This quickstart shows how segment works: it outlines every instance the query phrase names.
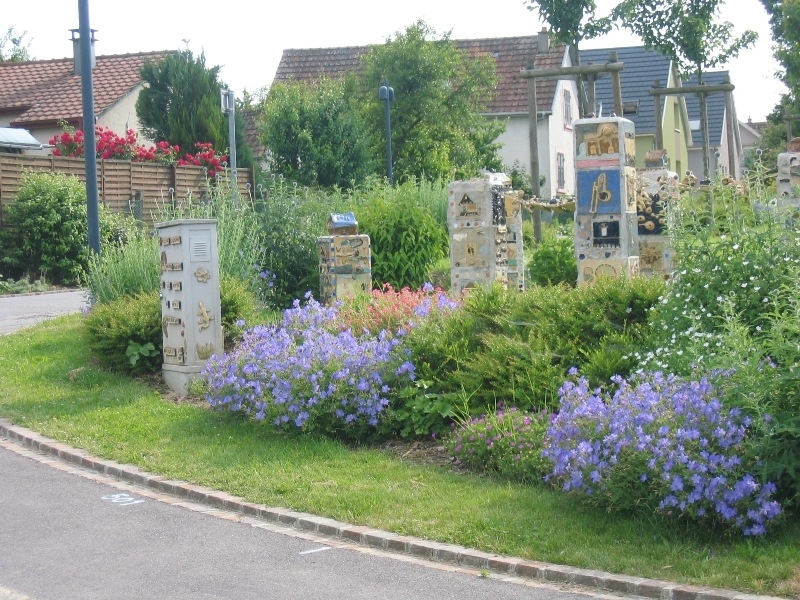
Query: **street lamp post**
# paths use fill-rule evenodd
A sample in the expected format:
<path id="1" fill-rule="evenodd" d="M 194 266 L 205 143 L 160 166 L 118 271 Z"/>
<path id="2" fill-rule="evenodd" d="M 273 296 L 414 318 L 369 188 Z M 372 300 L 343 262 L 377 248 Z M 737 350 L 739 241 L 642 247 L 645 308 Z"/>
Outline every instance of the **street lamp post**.
<path id="1" fill-rule="evenodd" d="M 87 197 L 87 219 L 89 248 L 96 255 L 100 256 L 99 200 L 98 196 L 94 107 L 92 70 L 93 66 L 93 48 L 94 36 L 89 24 L 89 11 L 88 0 L 79 0 L 78 4 L 79 14 L 79 26 L 77 44 L 73 29 L 73 47 L 80 52 L 74 57 L 80 70 L 81 80 L 85 170 Z"/>
<path id="2" fill-rule="evenodd" d="M 385 80 L 383 85 L 379 88 L 379 99 L 385 101 L 385 119 L 386 137 L 387 159 L 387 171 L 389 184 L 393 186 L 393 174 L 392 157 L 391 134 L 390 103 L 394 100 L 394 92 L 393 88 L 389 86 L 388 80 Z"/>
<path id="3" fill-rule="evenodd" d="M 221 90 L 221 104 L 222 112 L 227 115 L 229 128 L 229 161 L 234 202 L 238 195 L 237 159 L 236 152 L 235 129 L 235 93 L 227 87 Z"/>

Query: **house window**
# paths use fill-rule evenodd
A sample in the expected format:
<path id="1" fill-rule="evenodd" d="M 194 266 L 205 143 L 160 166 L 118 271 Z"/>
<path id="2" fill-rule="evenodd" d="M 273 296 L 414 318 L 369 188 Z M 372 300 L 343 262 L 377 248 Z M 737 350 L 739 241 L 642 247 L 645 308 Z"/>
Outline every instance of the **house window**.
<path id="1" fill-rule="evenodd" d="M 557 191 L 561 192 L 565 191 L 565 155 L 559 151 L 556 155 L 557 175 Z"/>
<path id="2" fill-rule="evenodd" d="M 571 94 L 569 90 L 564 90 L 564 127 L 571 130 L 573 122 L 572 111 Z"/>

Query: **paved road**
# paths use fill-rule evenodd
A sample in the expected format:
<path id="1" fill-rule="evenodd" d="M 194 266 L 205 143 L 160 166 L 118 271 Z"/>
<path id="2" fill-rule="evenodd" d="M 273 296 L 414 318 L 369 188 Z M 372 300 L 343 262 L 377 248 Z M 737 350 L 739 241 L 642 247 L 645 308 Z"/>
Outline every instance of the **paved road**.
<path id="1" fill-rule="evenodd" d="M 0 451 L 0 600 L 20 599 L 45 600 L 170 600 L 185 599 L 286 600 L 341 599 L 422 600 L 445 599 L 496 600 L 536 600 L 540 599 L 577 600 L 613 596 L 565 592 L 551 586 L 481 577 L 480 573 L 408 558 L 399 559 L 374 550 L 315 540 L 312 535 L 278 533 L 275 525 L 258 526 L 220 517 L 221 511 L 210 510 L 206 514 L 158 500 L 158 494 L 111 480 L 87 471 L 83 477 L 41 462 L 48 459 L 21 455 L 6 443 Z"/>
<path id="2" fill-rule="evenodd" d="M 6 334 L 21 328 L 26 327 L 56 316 L 80 311 L 84 307 L 88 307 L 86 293 L 77 289 L 76 291 L 0 296 L 0 335 Z"/>

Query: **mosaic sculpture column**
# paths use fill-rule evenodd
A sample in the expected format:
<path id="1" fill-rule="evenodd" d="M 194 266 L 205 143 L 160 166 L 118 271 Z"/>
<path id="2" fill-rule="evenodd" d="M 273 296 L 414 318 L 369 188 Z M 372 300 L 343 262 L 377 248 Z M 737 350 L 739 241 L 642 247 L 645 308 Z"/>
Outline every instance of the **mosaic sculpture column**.
<path id="1" fill-rule="evenodd" d="M 504 287 L 522 290 L 524 286 L 524 270 L 521 209 L 522 205 L 522 192 L 512 191 L 510 179 L 503 174 L 491 174 L 481 179 L 453 182 L 448 187 L 448 222 L 450 238 L 451 292 L 460 295 L 479 285 L 485 285 L 499 280 Z"/>
<path id="2" fill-rule="evenodd" d="M 321 293 L 321 302 L 327 303 L 340 299 L 355 296 L 359 293 L 370 292 L 372 288 L 371 271 L 371 256 L 370 239 L 368 235 L 358 234 L 358 225 L 353 212 L 339 214 L 331 213 L 327 228 L 329 235 L 318 238 L 318 246 Z"/>
<path id="3" fill-rule="evenodd" d="M 639 273 L 639 247 L 636 194 L 635 143 L 634 124 L 629 120 L 617 117 L 580 119 L 575 122 L 576 174 L 575 248 L 578 267 L 578 285 L 588 284 L 600 276 L 633 276 Z"/>
<path id="4" fill-rule="evenodd" d="M 644 276 L 669 278 L 673 270 L 673 253 L 669 238 L 666 232 L 666 221 L 668 204 L 677 200 L 680 182 L 678 174 L 667 169 L 667 162 L 665 150 L 649 152 L 645 159 L 645 169 L 639 171 L 639 184 L 637 188 L 637 217 L 639 241 L 639 264 L 640 274 Z"/>
<path id="5" fill-rule="evenodd" d="M 777 181 L 778 205 L 785 207 L 790 207 L 794 209 L 800 208 L 800 152 L 793 151 L 778 154 L 778 168 Z"/>

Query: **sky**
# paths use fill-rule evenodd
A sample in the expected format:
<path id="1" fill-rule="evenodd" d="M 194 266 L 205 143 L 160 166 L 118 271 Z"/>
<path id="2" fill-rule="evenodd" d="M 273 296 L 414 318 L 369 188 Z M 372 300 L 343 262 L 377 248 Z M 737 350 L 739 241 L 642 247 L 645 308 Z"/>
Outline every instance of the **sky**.
<path id="1" fill-rule="evenodd" d="M 121 54 L 189 48 L 194 54 L 204 53 L 207 66 L 221 66 L 220 79 L 241 98 L 243 90 L 253 93 L 269 88 L 284 49 L 354 46 L 381 44 L 421 18 L 439 34 L 449 31 L 452 39 L 510 37 L 537 33 L 544 25 L 523 0 L 493 0 L 479 3 L 445 0 L 401 0 L 377 2 L 370 0 L 286 0 L 262 2 L 242 0 L 176 2 L 169 0 L 137 0 L 125 3 L 114 0 L 89 0 L 89 26 L 96 31 L 95 55 Z M 779 67 L 772 56 L 772 43 L 767 15 L 759 0 L 728 0 L 722 7 L 720 19 L 733 22 L 735 35 L 749 28 L 760 34 L 757 44 L 724 67 L 730 71 L 739 120 L 764 121 L 786 88 L 773 76 Z M 79 29 L 78 0 L 30 0 L 22 3 L 5 0 L 0 16 L 0 35 L 13 25 L 17 34 L 27 32 L 30 54 L 37 60 L 72 56 L 71 29 Z M 625 31 L 618 31 L 585 43 L 585 48 L 606 48 L 641 45 L 640 39 Z M 618 0 L 597 0 L 598 15 L 605 15 Z"/>

